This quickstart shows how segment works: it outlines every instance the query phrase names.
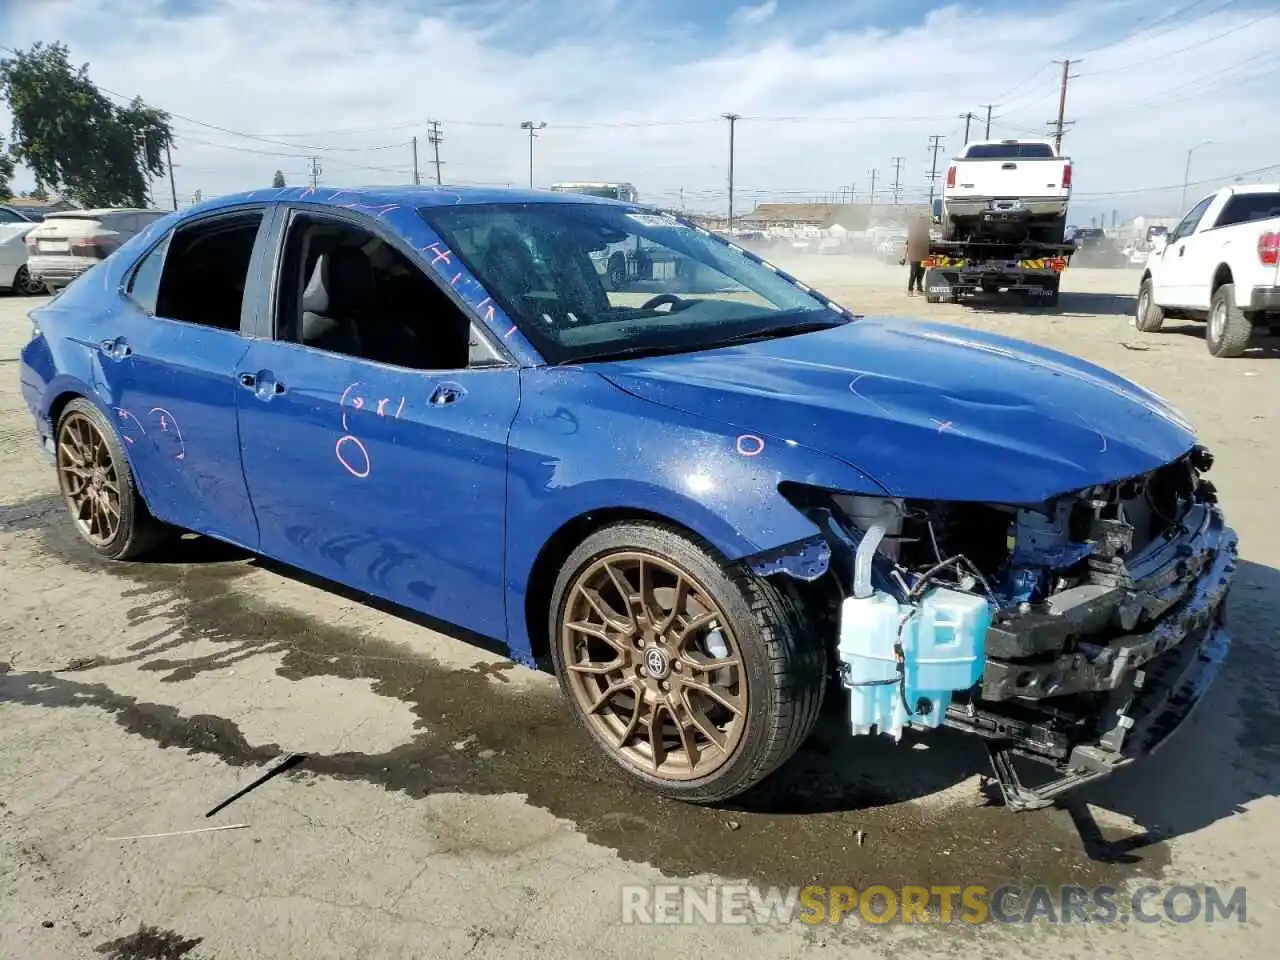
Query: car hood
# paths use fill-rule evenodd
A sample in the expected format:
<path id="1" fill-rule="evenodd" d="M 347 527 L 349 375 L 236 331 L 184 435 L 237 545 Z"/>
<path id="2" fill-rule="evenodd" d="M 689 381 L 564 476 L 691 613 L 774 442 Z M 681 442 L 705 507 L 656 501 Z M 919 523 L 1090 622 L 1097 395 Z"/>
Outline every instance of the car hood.
<path id="1" fill-rule="evenodd" d="M 1058 494 L 1145 473 L 1184 454 L 1195 443 L 1193 429 L 1180 413 L 1152 392 L 1078 358 L 1023 342 L 965 328 L 893 318 L 863 318 L 828 330 L 686 354 L 603 363 L 594 368 L 617 387 L 656 403 L 714 418 L 740 434 L 800 444 L 841 459 L 876 480 L 889 494 L 902 497 L 1033 505 Z M 755 439 L 737 446 L 756 452 Z"/>

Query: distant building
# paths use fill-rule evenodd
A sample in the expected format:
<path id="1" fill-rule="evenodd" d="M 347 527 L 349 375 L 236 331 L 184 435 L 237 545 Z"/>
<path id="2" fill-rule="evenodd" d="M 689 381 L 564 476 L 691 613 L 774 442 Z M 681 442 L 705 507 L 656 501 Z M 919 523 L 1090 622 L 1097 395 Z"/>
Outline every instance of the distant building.
<path id="1" fill-rule="evenodd" d="M 734 218 L 736 226 L 766 230 L 777 228 L 815 228 L 821 231 L 831 231 L 836 233 L 865 231 L 874 226 L 906 225 L 913 213 L 928 214 L 929 208 L 924 204 L 869 204 L 861 203 L 845 204 L 823 203 L 760 203 L 750 212 Z"/>
<path id="2" fill-rule="evenodd" d="M 16 197 L 4 205 L 32 219 L 41 219 L 49 213 L 78 209 L 76 205 L 64 200 L 58 199 L 41 200 L 30 197 Z"/>

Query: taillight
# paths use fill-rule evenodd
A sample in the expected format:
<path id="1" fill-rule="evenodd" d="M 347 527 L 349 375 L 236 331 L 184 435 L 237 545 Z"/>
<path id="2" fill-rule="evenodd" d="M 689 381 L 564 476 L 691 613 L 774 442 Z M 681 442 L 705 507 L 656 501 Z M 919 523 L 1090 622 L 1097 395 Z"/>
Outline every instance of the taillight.
<path id="1" fill-rule="evenodd" d="M 105 259 L 111 249 L 111 241 L 110 237 L 92 236 L 72 238 L 69 242 L 69 249 L 71 254 L 77 256 Z"/>
<path id="2" fill-rule="evenodd" d="M 1258 241 L 1257 248 L 1260 261 L 1263 265 L 1274 266 L 1280 263 L 1280 233 L 1274 232 L 1261 234 Z"/>
<path id="3" fill-rule="evenodd" d="M 1072 167 L 1070 163 L 1064 165 L 1062 180 L 1062 188 L 1069 188 L 1072 183 Z"/>
<path id="4" fill-rule="evenodd" d="M 955 187 L 956 181 L 957 170 L 956 166 L 953 165 L 948 168 L 946 179 L 946 185 L 949 189 Z"/>

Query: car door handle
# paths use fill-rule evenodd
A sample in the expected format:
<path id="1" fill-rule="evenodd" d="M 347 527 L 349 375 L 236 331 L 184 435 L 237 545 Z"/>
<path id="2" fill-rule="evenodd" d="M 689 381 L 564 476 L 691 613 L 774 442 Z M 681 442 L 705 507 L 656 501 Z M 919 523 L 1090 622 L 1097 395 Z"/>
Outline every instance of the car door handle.
<path id="1" fill-rule="evenodd" d="M 1178 256 L 1181 257 L 1183 256 L 1185 252 L 1185 248 L 1181 245 L 1178 249 Z"/>
<path id="2" fill-rule="evenodd" d="M 466 392 L 461 385 L 451 382 L 438 385 L 429 398 L 430 405 L 446 405 L 454 403 L 463 398 Z"/>
<path id="3" fill-rule="evenodd" d="M 115 359 L 121 359 L 130 356 L 132 352 L 131 348 L 125 339 L 118 337 L 113 339 L 104 339 L 100 344 L 100 349 L 107 355 Z"/>
<path id="4" fill-rule="evenodd" d="M 274 396 L 282 395 L 287 391 L 284 384 L 274 379 L 274 375 L 269 371 L 259 371 L 255 373 L 244 372 L 239 375 L 239 383 L 243 388 L 253 390 L 259 399 L 267 400 Z"/>

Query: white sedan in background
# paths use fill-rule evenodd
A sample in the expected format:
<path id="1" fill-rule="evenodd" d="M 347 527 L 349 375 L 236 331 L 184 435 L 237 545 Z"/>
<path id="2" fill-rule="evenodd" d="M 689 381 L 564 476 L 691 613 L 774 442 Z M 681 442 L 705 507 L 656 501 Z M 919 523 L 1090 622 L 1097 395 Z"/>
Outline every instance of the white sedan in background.
<path id="1" fill-rule="evenodd" d="M 38 224 L 10 208 L 0 205 L 0 290 L 9 290 L 21 294 L 36 294 L 44 292 L 44 285 L 32 277 L 28 266 L 28 248 L 25 242 L 25 235 Z"/>

